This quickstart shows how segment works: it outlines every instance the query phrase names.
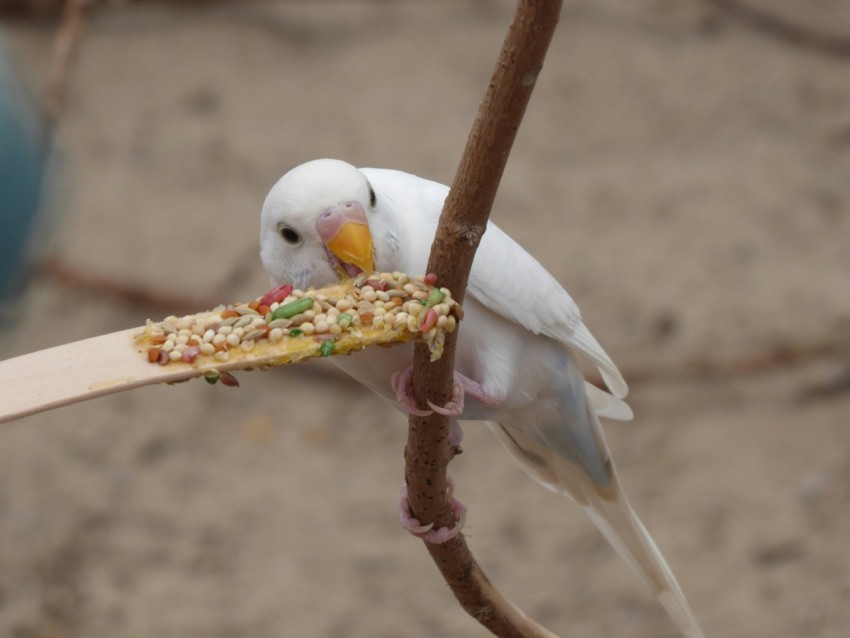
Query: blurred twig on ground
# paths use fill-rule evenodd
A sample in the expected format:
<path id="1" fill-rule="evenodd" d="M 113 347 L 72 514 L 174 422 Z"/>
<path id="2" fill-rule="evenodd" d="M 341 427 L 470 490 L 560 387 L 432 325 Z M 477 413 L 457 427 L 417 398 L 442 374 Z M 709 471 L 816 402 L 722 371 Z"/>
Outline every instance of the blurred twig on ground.
<path id="1" fill-rule="evenodd" d="M 845 58 L 850 57 L 850 35 L 831 34 L 798 24 L 767 11 L 736 0 L 702 0 L 722 11 L 726 15 L 747 27 L 778 40 L 786 44 L 815 52 L 819 54 Z"/>
<path id="2" fill-rule="evenodd" d="M 449 288 L 458 301 L 462 301 L 475 253 L 484 231 L 507 159 L 560 15 L 561 0 L 519 0 L 514 18 L 504 43 L 492 78 L 479 110 L 442 213 L 428 264 L 428 272 L 436 273 L 439 284 Z M 435 528 L 453 528 L 455 522 L 447 489 L 446 469 L 454 454 L 449 442 L 449 417 L 434 413 L 426 417 L 411 416 L 405 454 L 408 495 L 413 515 L 424 524 L 433 523 Z M 463 536 L 458 536 L 442 545 L 426 544 L 427 549 L 463 608 L 496 635 L 523 638 L 553 635 L 529 619 L 494 588 L 473 557 Z M 444 353 L 441 359 L 431 364 L 428 348 L 415 347 L 412 391 L 419 406 L 426 406 L 426 399 L 437 405 L 445 405 L 452 395 L 456 337 L 455 333 L 447 336 Z"/>
<path id="3" fill-rule="evenodd" d="M 54 129 L 65 106 L 69 74 L 79 48 L 83 28 L 87 16 L 94 6 L 96 0 L 66 0 L 61 25 L 56 35 L 50 72 L 47 81 L 44 94 L 44 113 L 47 131 L 46 140 L 50 143 Z"/>

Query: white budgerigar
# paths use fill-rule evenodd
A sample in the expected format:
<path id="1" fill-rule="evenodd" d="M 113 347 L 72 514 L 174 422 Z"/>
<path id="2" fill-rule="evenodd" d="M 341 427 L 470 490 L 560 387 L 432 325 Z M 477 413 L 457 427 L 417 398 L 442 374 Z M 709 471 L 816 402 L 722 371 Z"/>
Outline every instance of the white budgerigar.
<path id="1" fill-rule="evenodd" d="M 466 395 L 460 420 L 484 420 L 530 476 L 549 489 L 570 497 L 580 504 L 623 559 L 643 578 L 685 636 L 699 638 L 703 635 L 669 567 L 627 501 L 619 483 L 598 417 L 627 420 L 633 415 L 623 400 L 628 390 L 620 372 L 583 323 L 578 308 L 566 291 L 533 257 L 491 222 L 481 241 L 470 275 L 456 357 L 457 376 Z M 298 166 L 282 177 L 269 193 L 262 210 L 260 241 L 262 261 L 274 284 L 291 283 L 299 288 L 324 285 L 343 277 L 376 270 L 423 274 L 448 187 L 396 170 L 357 168 L 339 160 L 321 159 Z M 398 401 L 391 375 L 411 367 L 412 345 L 379 348 L 332 359 L 339 367 L 388 401 Z M 582 356 L 597 366 L 607 386 L 607 393 L 585 382 L 578 358 Z"/>

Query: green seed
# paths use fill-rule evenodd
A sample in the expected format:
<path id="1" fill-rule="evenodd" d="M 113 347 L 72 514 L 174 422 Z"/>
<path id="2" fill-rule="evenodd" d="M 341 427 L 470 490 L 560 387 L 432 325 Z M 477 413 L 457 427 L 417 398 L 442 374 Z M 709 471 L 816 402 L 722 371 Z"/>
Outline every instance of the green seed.
<path id="1" fill-rule="evenodd" d="M 323 342 L 320 349 L 322 356 L 329 357 L 333 352 L 335 347 L 334 340 L 331 339 Z"/>
<path id="2" fill-rule="evenodd" d="M 342 328 L 346 328 L 350 326 L 353 320 L 353 316 L 345 311 L 338 316 L 337 322 Z"/>
<path id="3" fill-rule="evenodd" d="M 280 319 L 288 319 L 306 311 L 313 307 L 314 301 L 311 297 L 307 297 L 286 304 L 279 307 L 269 315 L 269 321 Z"/>
<path id="4" fill-rule="evenodd" d="M 298 328 L 290 330 L 290 336 L 294 337 L 299 336 L 303 334 L 302 330 Z"/>
<path id="5" fill-rule="evenodd" d="M 206 382 L 212 385 L 216 384 L 219 380 L 220 374 L 217 370 L 210 370 L 204 373 L 204 378 Z"/>
<path id="6" fill-rule="evenodd" d="M 445 299 L 445 295 L 442 291 L 438 289 L 434 289 L 428 296 L 426 305 L 430 308 L 440 303 Z"/>

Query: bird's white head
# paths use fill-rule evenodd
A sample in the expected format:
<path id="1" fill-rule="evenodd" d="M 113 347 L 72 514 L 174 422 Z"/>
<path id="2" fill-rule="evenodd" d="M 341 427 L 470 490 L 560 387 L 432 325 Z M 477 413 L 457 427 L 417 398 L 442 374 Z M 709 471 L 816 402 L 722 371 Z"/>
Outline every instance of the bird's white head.
<path id="1" fill-rule="evenodd" d="M 375 213 L 376 199 L 374 191 L 365 175 L 352 165 L 339 160 L 321 159 L 305 163 L 289 171 L 274 185 L 266 199 L 262 210 L 260 236 L 260 253 L 261 259 L 274 284 L 291 283 L 299 288 L 324 285 L 342 277 L 352 277 L 364 271 L 370 273 L 375 269 L 375 257 L 369 217 Z"/>

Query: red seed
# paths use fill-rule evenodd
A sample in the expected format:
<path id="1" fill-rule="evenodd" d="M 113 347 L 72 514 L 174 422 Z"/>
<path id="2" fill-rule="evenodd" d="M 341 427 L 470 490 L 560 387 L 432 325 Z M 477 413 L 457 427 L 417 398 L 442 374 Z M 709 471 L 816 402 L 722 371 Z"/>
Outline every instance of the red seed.
<path id="1" fill-rule="evenodd" d="M 423 333 L 427 333 L 436 323 L 438 316 L 435 310 L 433 309 L 429 309 L 420 325 L 420 331 Z"/>
<path id="2" fill-rule="evenodd" d="M 148 350 L 147 356 L 150 363 L 154 363 L 159 360 L 161 349 L 153 347 Z"/>
<path id="3" fill-rule="evenodd" d="M 437 275 L 434 273 L 429 273 L 425 275 L 424 279 L 424 283 L 428 284 L 428 285 L 432 286 L 436 285 L 437 281 Z"/>
<path id="4" fill-rule="evenodd" d="M 239 387 L 239 384 L 237 380 L 231 373 L 227 372 L 221 372 L 219 378 L 220 382 L 229 387 Z"/>
<path id="5" fill-rule="evenodd" d="M 161 350 L 159 354 L 159 357 L 157 363 L 160 365 L 166 365 L 170 360 L 169 353 Z"/>
<path id="6" fill-rule="evenodd" d="M 269 306 L 273 303 L 282 303 L 285 298 L 290 295 L 293 289 L 293 286 L 289 284 L 284 284 L 279 286 L 278 286 L 268 292 L 260 299 L 259 304 Z"/>
<path id="7" fill-rule="evenodd" d="M 269 305 L 261 303 L 257 309 L 260 314 L 265 317 L 270 311 L 270 309 Z"/>
<path id="8" fill-rule="evenodd" d="M 371 286 L 374 290 L 379 291 L 388 291 L 388 285 L 386 281 L 373 279 L 369 279 L 363 284 L 366 285 Z"/>
<path id="9" fill-rule="evenodd" d="M 196 359 L 200 352 L 200 349 L 196 346 L 190 346 L 184 350 L 182 356 L 182 360 L 187 363 L 192 363 Z"/>

